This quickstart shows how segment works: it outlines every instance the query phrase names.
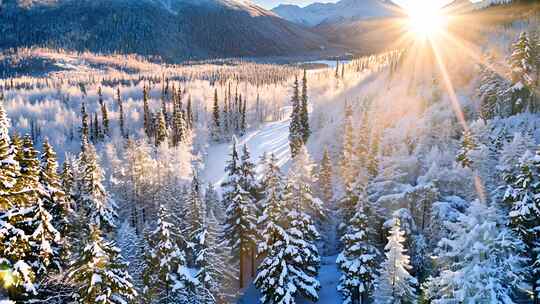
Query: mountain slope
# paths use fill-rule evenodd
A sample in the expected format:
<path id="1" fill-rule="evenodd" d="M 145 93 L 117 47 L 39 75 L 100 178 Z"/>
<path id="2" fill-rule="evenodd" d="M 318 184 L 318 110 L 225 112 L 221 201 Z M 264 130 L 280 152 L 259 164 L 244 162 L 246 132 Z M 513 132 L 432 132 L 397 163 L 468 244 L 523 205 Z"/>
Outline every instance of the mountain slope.
<path id="1" fill-rule="evenodd" d="M 342 0 L 336 3 L 315 3 L 302 8 L 296 5 L 280 5 L 273 9 L 272 11 L 283 18 L 296 23 L 308 26 L 315 26 L 324 23 L 332 23 L 345 20 L 361 20 L 365 19 L 391 16 L 395 15 L 396 6 L 387 0 Z"/>
<path id="2" fill-rule="evenodd" d="M 7 0 L 1 13 L 0 34 L 0 48 L 27 46 L 48 46 L 107 53 L 135 53 L 145 55 L 158 55 L 168 60 L 196 59 L 202 58 L 248 56 L 268 56 L 291 55 L 320 50 L 328 47 L 327 40 L 302 27 L 280 18 L 271 12 L 243 0 L 76 0 Z"/>

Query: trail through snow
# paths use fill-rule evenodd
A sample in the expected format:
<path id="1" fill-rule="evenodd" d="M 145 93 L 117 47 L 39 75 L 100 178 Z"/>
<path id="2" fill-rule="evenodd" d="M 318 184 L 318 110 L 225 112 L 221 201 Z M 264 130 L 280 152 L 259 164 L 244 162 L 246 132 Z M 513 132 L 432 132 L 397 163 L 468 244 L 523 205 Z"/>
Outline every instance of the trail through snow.
<path id="1" fill-rule="evenodd" d="M 258 163 L 260 158 L 265 152 L 269 155 L 273 153 L 278 160 L 278 164 L 284 171 L 291 157 L 290 156 L 288 136 L 289 134 L 289 115 L 286 114 L 287 119 L 275 122 L 266 123 L 256 130 L 251 131 L 242 137 L 238 139 L 238 151 L 241 156 L 243 145 L 247 145 L 251 155 L 251 162 Z M 219 191 L 220 187 L 226 176 L 225 168 L 227 160 L 229 160 L 232 147 L 232 142 L 212 145 L 208 149 L 206 164 L 202 174 L 202 176 L 206 182 L 214 184 L 216 190 Z M 259 174 L 262 168 L 257 167 L 257 170 Z"/>

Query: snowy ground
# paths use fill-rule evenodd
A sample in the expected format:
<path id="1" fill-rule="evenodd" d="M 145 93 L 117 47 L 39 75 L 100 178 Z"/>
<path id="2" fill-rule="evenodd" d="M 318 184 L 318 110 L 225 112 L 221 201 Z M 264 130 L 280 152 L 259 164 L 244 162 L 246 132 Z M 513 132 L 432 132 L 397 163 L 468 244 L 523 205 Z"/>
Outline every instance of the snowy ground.
<path id="1" fill-rule="evenodd" d="M 322 257 L 320 273 L 319 278 L 322 288 L 319 293 L 320 300 L 316 303 L 331 304 L 339 304 L 343 302 L 340 295 L 337 291 L 337 286 L 340 274 L 335 263 L 337 256 L 330 256 L 328 257 Z M 259 299 L 260 295 L 254 285 L 250 285 L 250 287 L 246 290 L 244 295 L 238 302 L 238 304 L 253 304 L 260 303 Z M 299 299 L 296 303 L 303 304 L 314 303 L 303 299 Z"/>
<path id="2" fill-rule="evenodd" d="M 241 156 L 242 146 L 246 144 L 251 154 L 251 158 L 252 162 L 257 163 L 259 159 L 265 152 L 269 155 L 273 152 L 278 160 L 278 165 L 284 170 L 290 158 L 289 143 L 288 139 L 289 131 L 289 118 L 280 121 L 268 123 L 263 125 L 259 129 L 248 132 L 245 136 L 238 138 L 238 151 Z M 205 167 L 202 173 L 202 177 L 206 182 L 214 184 L 217 191 L 219 191 L 221 182 L 226 178 L 225 168 L 227 160 L 229 160 L 232 147 L 232 142 L 213 145 L 209 147 Z M 288 113 L 285 117 L 289 117 Z"/>

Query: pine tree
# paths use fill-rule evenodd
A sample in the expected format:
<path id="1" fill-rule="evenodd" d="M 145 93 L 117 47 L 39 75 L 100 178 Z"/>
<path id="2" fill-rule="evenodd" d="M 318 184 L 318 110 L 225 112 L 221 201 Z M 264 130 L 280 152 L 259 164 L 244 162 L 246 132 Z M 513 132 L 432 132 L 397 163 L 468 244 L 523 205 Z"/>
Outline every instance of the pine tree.
<path id="1" fill-rule="evenodd" d="M 500 109 L 499 100 L 501 95 L 505 89 L 504 86 L 504 79 L 492 70 L 493 63 L 493 59 L 490 55 L 487 59 L 487 66 L 482 66 L 481 73 L 481 82 L 478 89 L 478 93 L 480 100 L 480 117 L 486 122 L 498 115 L 502 114 Z"/>
<path id="2" fill-rule="evenodd" d="M 348 102 L 345 106 L 345 118 L 343 128 L 342 150 L 340 160 L 341 173 L 341 177 L 346 188 L 351 186 L 355 178 L 352 164 L 354 156 L 354 146 L 353 127 L 352 120 L 353 110 L 351 105 Z"/>
<path id="3" fill-rule="evenodd" d="M 178 144 L 186 141 L 187 135 L 186 119 L 185 119 L 183 110 L 180 107 L 179 103 L 175 103 L 174 106 L 173 116 L 172 139 L 173 146 L 177 146 Z"/>
<path id="4" fill-rule="evenodd" d="M 368 211 L 365 203 L 360 203 L 356 213 L 347 226 L 347 231 L 341 240 L 344 246 L 343 250 L 339 255 L 336 262 L 342 273 L 338 287 L 343 296 L 343 304 L 349 304 L 366 303 L 373 290 L 376 278 L 377 266 L 377 260 L 378 250 L 371 244 L 368 234 Z"/>
<path id="5" fill-rule="evenodd" d="M 94 125 L 93 132 L 93 138 L 96 143 L 102 139 L 103 135 L 103 134 L 99 126 L 98 114 L 96 113 L 94 113 L 94 120 L 93 127 Z"/>
<path id="6" fill-rule="evenodd" d="M 174 228 L 168 219 L 170 215 L 165 207 L 162 205 L 159 210 L 158 215 L 157 228 L 147 237 L 148 243 L 146 258 L 146 267 L 143 274 L 144 286 L 144 297 L 147 302 L 155 302 L 176 303 L 175 301 L 186 299 L 186 290 L 189 286 L 194 284 L 195 280 L 190 276 L 186 266 L 186 257 L 185 252 L 178 248 L 171 231 Z"/>
<path id="7" fill-rule="evenodd" d="M 20 169 L 19 165 L 15 160 L 15 152 L 11 144 L 11 140 L 9 133 L 10 122 L 4 109 L 3 102 L 0 102 L 0 194 L 0 210 L 5 210 L 14 204 L 13 200 L 8 194 L 15 185 L 16 179 L 20 173 Z"/>
<path id="8" fill-rule="evenodd" d="M 540 266 L 540 251 L 538 253 L 540 234 L 540 152 L 533 156 L 527 151 L 520 160 L 518 165 L 517 176 L 509 174 L 504 178 L 508 184 L 504 199 L 505 203 L 510 206 L 509 218 L 510 224 L 524 243 L 526 252 L 530 253 L 530 267 L 532 268 Z M 539 301 L 540 297 L 538 290 L 540 287 L 540 269 L 532 272 L 529 278 L 532 288 L 531 293 L 535 294 L 535 301 Z"/>
<path id="9" fill-rule="evenodd" d="M 134 227 L 130 225 L 129 220 L 124 220 L 117 233 L 116 240 L 118 248 L 122 251 L 122 261 L 128 264 L 127 271 L 133 278 L 133 283 L 136 288 L 142 288 L 142 275 L 144 268 L 144 255 L 140 252 L 141 245 L 144 241 L 139 238 Z"/>
<path id="10" fill-rule="evenodd" d="M 204 224 L 205 220 L 204 216 L 206 214 L 205 210 L 204 201 L 201 199 L 200 186 L 199 180 L 196 173 L 193 177 L 189 191 L 187 197 L 183 218 L 187 225 L 185 233 L 183 234 L 187 236 L 189 242 L 195 242 L 196 239 L 199 233 L 200 234 Z"/>
<path id="11" fill-rule="evenodd" d="M 219 110 L 218 95 L 217 89 L 216 87 L 214 94 L 214 99 L 213 108 L 212 115 L 213 113 L 212 119 L 212 123 L 210 128 L 211 136 L 214 141 L 218 141 L 220 139 L 221 133 L 220 108 Z"/>
<path id="12" fill-rule="evenodd" d="M 477 149 L 477 145 L 475 140 L 473 136 L 469 130 L 465 130 L 463 133 L 463 137 L 461 147 L 456 157 L 456 161 L 460 163 L 462 167 L 467 168 L 472 168 L 473 164 L 473 162 L 470 157 L 471 150 L 472 151 Z"/>
<path id="13" fill-rule="evenodd" d="M 296 76 L 293 87 L 293 95 L 291 101 L 292 105 L 292 109 L 289 130 L 289 142 L 291 154 L 293 158 L 303 144 L 303 131 L 301 121 L 301 103 L 299 93 L 299 88 L 298 79 Z"/>
<path id="14" fill-rule="evenodd" d="M 152 113 L 151 113 L 148 101 L 149 95 L 149 89 L 147 86 L 143 86 L 143 111 L 144 127 L 145 133 L 149 139 L 153 137 L 153 130 L 154 128 L 152 118 Z"/>
<path id="15" fill-rule="evenodd" d="M 531 47 L 529 38 L 526 32 L 522 32 L 517 42 L 512 45 L 512 53 L 509 64 L 511 68 L 511 72 L 512 88 L 510 89 L 512 97 L 512 114 L 514 115 L 526 110 L 530 110 L 531 94 L 531 88 L 534 83 L 534 79 L 533 70 L 534 60 L 531 53 L 532 48 Z"/>
<path id="16" fill-rule="evenodd" d="M 226 208 L 226 217 L 224 229 L 224 237 L 232 251 L 234 259 L 240 263 L 240 288 L 244 287 L 246 271 L 243 266 L 250 260 L 249 258 L 256 239 L 256 231 L 255 206 L 254 199 L 247 189 L 243 189 L 239 159 L 236 147 L 237 143 L 234 137 L 231 158 L 227 164 L 226 171 L 228 174 L 226 180 L 222 185 L 223 191 L 223 204 Z"/>
<path id="17" fill-rule="evenodd" d="M 98 97 L 101 110 L 102 118 L 102 125 L 103 135 L 106 136 L 110 136 L 110 132 L 108 114 L 107 108 L 105 103 L 103 99 L 101 87 L 99 87 L 98 92 Z M 118 90 L 118 95 L 119 93 L 119 88 Z"/>
<path id="18" fill-rule="evenodd" d="M 120 132 L 121 136 L 127 138 L 128 136 L 128 134 L 126 133 L 124 116 L 123 101 L 121 98 L 120 88 L 118 86 L 117 91 L 117 103 L 119 111 L 119 120 Z"/>
<path id="19" fill-rule="evenodd" d="M 109 233 L 116 227 L 114 222 L 117 215 L 115 210 L 116 205 L 107 192 L 103 184 L 104 174 L 103 170 L 99 164 L 99 158 L 93 146 L 89 142 L 83 143 L 84 148 L 79 157 L 79 173 L 80 179 L 78 182 L 80 185 L 80 192 L 77 198 L 77 206 L 85 218 L 87 218 L 90 224 L 95 225 L 102 231 Z"/>
<path id="20" fill-rule="evenodd" d="M 81 138 L 85 137 L 88 138 L 89 138 L 89 119 L 86 110 L 85 102 L 84 99 L 81 105 Z"/>
<path id="21" fill-rule="evenodd" d="M 157 122 L 156 128 L 155 139 L 155 146 L 158 147 L 163 143 L 167 143 L 168 137 L 168 131 L 166 121 L 163 112 L 160 112 L 159 115 Z"/>
<path id="22" fill-rule="evenodd" d="M 375 294 L 374 296 L 376 303 L 416 303 L 416 296 L 415 287 L 418 281 L 408 273 L 411 268 L 409 256 L 406 254 L 406 250 L 403 245 L 405 241 L 404 234 L 400 227 L 400 221 L 396 219 L 388 237 L 388 242 L 385 247 L 386 257 L 380 268 L 380 274 L 377 279 Z"/>
<path id="23" fill-rule="evenodd" d="M 524 251 L 524 245 L 515 234 L 501 223 L 502 219 L 495 207 L 486 205 L 478 201 L 474 201 L 464 214 L 459 214 L 457 222 L 448 222 L 446 225 L 450 231 L 449 236 L 440 241 L 436 250 L 436 263 L 440 268 L 440 274 L 428 280 L 424 287 L 429 296 L 429 300 L 436 304 L 449 303 L 514 303 L 513 294 L 523 283 L 523 279 L 527 270 L 524 266 L 524 259 L 518 255 Z"/>
<path id="24" fill-rule="evenodd" d="M 301 102 L 301 106 L 300 117 L 302 129 L 302 139 L 304 144 L 307 143 L 311 133 L 309 122 L 308 98 L 307 93 L 307 72 L 305 69 L 304 71 L 302 83 Z"/>
<path id="25" fill-rule="evenodd" d="M 319 191 L 323 200 L 327 203 L 332 202 L 334 194 L 333 191 L 333 174 L 332 165 L 329 153 L 326 147 L 323 152 L 323 156 L 319 170 L 318 179 Z"/>
<path id="26" fill-rule="evenodd" d="M 190 94 L 188 97 L 186 108 L 186 117 L 187 127 L 189 130 L 193 129 L 194 123 L 193 111 L 192 106 L 192 99 Z"/>
<path id="27" fill-rule="evenodd" d="M 241 119 L 240 126 L 240 135 L 243 136 L 246 132 L 247 125 L 246 110 L 247 106 L 247 102 L 246 98 L 244 98 L 242 103 L 242 100 L 240 100 L 240 108 L 241 106 L 240 113 L 241 111 L 240 116 L 241 116 L 240 121 Z"/>
<path id="28" fill-rule="evenodd" d="M 127 264 L 121 261 L 120 249 L 116 248 L 113 242 L 109 242 L 103 239 L 100 229 L 96 226 L 92 225 L 84 247 L 76 260 L 71 266 L 69 276 L 77 285 L 77 290 L 75 296 L 76 302 L 87 304 L 97 303 L 109 304 L 107 303 L 121 304 L 136 301 L 137 293 L 132 283 L 132 279 L 127 270 Z"/>

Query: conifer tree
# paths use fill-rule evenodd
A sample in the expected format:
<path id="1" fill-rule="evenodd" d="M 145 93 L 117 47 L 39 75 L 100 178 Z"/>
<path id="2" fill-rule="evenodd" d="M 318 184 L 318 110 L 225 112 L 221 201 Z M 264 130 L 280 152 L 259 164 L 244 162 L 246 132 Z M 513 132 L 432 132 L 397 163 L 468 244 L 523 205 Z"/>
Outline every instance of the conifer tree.
<path id="1" fill-rule="evenodd" d="M 219 107 L 218 98 L 217 88 L 216 87 L 214 94 L 214 100 L 212 114 L 212 122 L 210 132 L 211 132 L 211 136 L 214 141 L 218 141 L 220 139 L 221 131 L 220 111 Z"/>
<path id="2" fill-rule="evenodd" d="M 120 250 L 111 242 L 104 240 L 98 227 L 93 224 L 90 228 L 90 232 L 83 248 L 77 259 L 71 266 L 69 276 L 77 285 L 77 290 L 75 294 L 75 299 L 78 303 L 91 304 L 121 304 L 135 301 L 138 295 L 132 283 L 132 279 L 127 270 L 127 264 L 121 261 Z"/>
<path id="3" fill-rule="evenodd" d="M 517 42 L 512 45 L 512 54 L 510 58 L 511 76 L 512 86 L 511 90 L 512 98 L 512 114 L 514 115 L 526 110 L 530 110 L 531 94 L 532 93 L 531 88 L 534 83 L 533 66 L 534 62 L 531 52 L 532 50 L 529 38 L 526 32 L 522 32 Z"/>
<path id="4" fill-rule="evenodd" d="M 158 147 L 163 143 L 166 143 L 168 139 L 168 131 L 166 121 L 163 112 L 160 112 L 158 118 L 156 127 L 155 138 L 155 146 Z"/>
<path id="5" fill-rule="evenodd" d="M 158 214 L 157 228 L 148 235 L 148 245 L 146 257 L 146 267 L 143 274 L 144 286 L 144 297 L 147 302 L 155 302 L 174 303 L 179 300 L 186 300 L 188 287 L 194 284 L 195 280 L 190 276 L 186 266 L 186 257 L 185 252 L 178 248 L 171 231 L 174 228 L 168 219 L 170 215 L 165 207 L 161 205 Z"/>
<path id="6" fill-rule="evenodd" d="M 231 158 L 227 164 L 226 171 L 228 175 L 225 181 L 222 185 L 223 191 L 223 204 L 226 208 L 226 217 L 224 231 L 224 236 L 232 252 L 234 259 L 240 263 L 240 274 L 239 278 L 240 282 L 240 288 L 244 287 L 246 271 L 244 266 L 251 260 L 250 255 L 256 239 L 256 224 L 255 213 L 256 215 L 254 200 L 248 190 L 243 188 L 240 167 L 240 163 L 236 147 L 237 143 L 234 137 Z"/>
<path id="7" fill-rule="evenodd" d="M 540 271 L 539 267 L 540 263 L 539 241 L 540 237 L 540 198 L 540 187 L 540 151 L 533 156 L 527 151 L 519 161 L 517 175 L 508 174 L 505 179 L 508 186 L 503 200 L 510 206 L 510 211 L 508 215 L 511 226 L 525 244 L 525 250 L 529 253 L 530 261 L 529 267 L 534 270 L 528 278 L 531 286 L 531 291 L 534 295 L 536 302 L 540 300 Z"/>
<path id="8" fill-rule="evenodd" d="M 197 235 L 201 233 L 202 228 L 205 221 L 204 217 L 206 213 L 205 210 L 204 202 L 201 198 L 201 192 L 199 180 L 196 173 L 194 174 L 189 191 L 187 195 L 187 199 L 183 217 L 187 223 L 186 228 L 185 234 L 190 242 L 195 242 Z"/>
<path id="9" fill-rule="evenodd" d="M 13 205 L 13 202 L 9 195 L 5 195 L 15 186 L 16 179 L 20 173 L 20 169 L 19 165 L 15 160 L 15 152 L 11 144 L 11 140 L 9 133 L 10 122 L 4 109 L 3 102 L 0 102 L 0 193 L 4 193 L 0 197 L 0 210 L 6 210 Z"/>
<path id="10" fill-rule="evenodd" d="M 355 178 L 352 164 L 354 156 L 354 145 L 353 128 L 352 119 L 353 111 L 352 107 L 350 103 L 346 103 L 345 108 L 345 116 L 343 128 L 342 149 L 340 160 L 341 174 L 342 181 L 346 188 L 351 186 Z"/>
<path id="11" fill-rule="evenodd" d="M 183 110 L 181 110 L 178 101 L 174 105 L 173 117 L 172 138 L 172 142 L 175 147 L 180 143 L 186 142 L 187 132 L 186 121 Z"/>
<path id="12" fill-rule="evenodd" d="M 94 113 L 93 133 L 93 138 L 96 143 L 102 139 L 103 134 L 99 126 L 98 114 L 97 113 Z"/>
<path id="13" fill-rule="evenodd" d="M 299 86 L 298 79 L 296 76 L 293 86 L 293 95 L 291 101 L 292 105 L 292 109 L 290 121 L 289 132 L 289 142 L 291 154 L 294 157 L 300 148 L 303 144 L 303 133 L 301 117 L 301 104 L 299 92 Z"/>
<path id="14" fill-rule="evenodd" d="M 128 264 L 127 271 L 132 277 L 133 284 L 137 289 L 142 288 L 142 275 L 144 268 L 144 253 L 141 252 L 141 245 L 145 242 L 137 234 L 135 227 L 131 226 L 129 220 L 124 220 L 120 226 L 116 236 L 116 243 L 122 254 L 122 261 Z"/>
<path id="15" fill-rule="evenodd" d="M 469 130 L 465 130 L 463 133 L 463 137 L 461 147 L 456 157 L 456 161 L 460 163 L 462 167 L 467 168 L 472 168 L 473 164 L 473 162 L 471 158 L 470 157 L 470 152 L 477 149 L 477 145 L 473 136 Z"/>
<path id="16" fill-rule="evenodd" d="M 81 211 L 83 216 L 88 219 L 89 223 L 96 226 L 102 231 L 106 233 L 110 232 L 116 227 L 115 222 L 117 215 L 115 210 L 116 205 L 107 192 L 103 184 L 104 174 L 103 170 L 99 164 L 99 158 L 95 150 L 94 146 L 87 142 L 83 141 L 84 148 L 79 157 L 78 163 L 80 191 L 77 197 L 77 208 Z"/>
<path id="17" fill-rule="evenodd" d="M 98 91 L 99 101 L 102 117 L 102 131 L 104 136 L 110 136 L 110 130 L 109 125 L 108 112 L 107 107 L 103 99 L 102 92 L 100 87 Z M 119 88 L 118 90 L 118 96 L 119 94 Z"/>
<path id="18" fill-rule="evenodd" d="M 186 118 L 187 126 L 188 130 L 191 130 L 193 127 L 194 121 L 192 105 L 192 99 L 190 94 L 188 97 L 186 108 Z"/>
<path id="19" fill-rule="evenodd" d="M 302 83 L 301 102 L 301 110 L 300 117 L 302 129 L 302 139 L 304 144 L 306 144 L 311 134 L 309 122 L 308 100 L 307 91 L 307 72 L 305 69 L 304 71 Z"/>
<path id="20" fill-rule="evenodd" d="M 386 258 L 380 268 L 380 274 L 377 279 L 374 297 L 377 303 L 415 303 L 417 298 L 415 288 L 417 284 L 417 280 L 409 274 L 411 268 L 410 263 L 410 259 L 403 244 L 405 242 L 404 233 L 401 229 L 399 219 L 396 218 L 388 236 L 388 242 L 385 248 L 385 252 Z"/>
<path id="21" fill-rule="evenodd" d="M 523 283 L 527 270 L 524 263 L 526 259 L 520 256 L 525 248 L 518 236 L 504 225 L 501 225 L 502 219 L 497 210 L 494 206 L 487 206 L 476 199 L 465 212 L 459 214 L 456 222 L 448 222 L 444 224 L 449 230 L 449 235 L 440 241 L 435 252 L 435 260 L 440 269 L 439 275 L 430 278 L 423 286 L 429 300 L 436 304 L 449 303 L 514 303 L 514 293 Z"/>
<path id="22" fill-rule="evenodd" d="M 129 135 L 126 133 L 124 116 L 123 101 L 120 93 L 120 89 L 118 86 L 117 91 L 117 103 L 119 111 L 119 119 L 120 133 L 122 137 L 126 137 Z"/>
<path id="23" fill-rule="evenodd" d="M 352 304 L 367 303 L 368 300 L 373 290 L 376 278 L 377 266 L 377 260 L 378 250 L 372 244 L 369 239 L 368 229 L 368 212 L 366 203 L 360 202 L 356 213 L 347 226 L 347 233 L 341 238 L 344 248 L 337 258 L 336 262 L 342 273 L 338 287 L 343 296 L 343 304 Z"/>
<path id="24" fill-rule="evenodd" d="M 319 169 L 318 178 L 319 191 L 323 200 L 327 203 L 331 202 L 334 196 L 333 191 L 333 178 L 332 165 L 329 153 L 327 148 L 325 148 L 323 153 L 323 157 L 321 161 L 321 164 Z"/>
<path id="25" fill-rule="evenodd" d="M 244 96 L 243 103 L 241 99 L 240 102 L 240 117 L 241 115 L 240 122 L 240 135 L 243 136 L 246 132 L 247 124 L 246 111 L 247 105 L 247 101 L 245 97 Z"/>
<path id="26" fill-rule="evenodd" d="M 153 128 L 154 130 L 153 121 L 153 116 L 150 110 L 149 103 L 148 104 L 149 94 L 149 87 L 145 86 L 143 88 L 143 112 L 144 126 L 145 132 L 148 138 L 152 138 L 153 136 Z"/>
<path id="27" fill-rule="evenodd" d="M 89 120 L 88 115 L 86 111 L 85 101 L 83 99 L 81 106 L 81 137 L 82 139 L 84 137 L 89 138 Z"/>

